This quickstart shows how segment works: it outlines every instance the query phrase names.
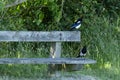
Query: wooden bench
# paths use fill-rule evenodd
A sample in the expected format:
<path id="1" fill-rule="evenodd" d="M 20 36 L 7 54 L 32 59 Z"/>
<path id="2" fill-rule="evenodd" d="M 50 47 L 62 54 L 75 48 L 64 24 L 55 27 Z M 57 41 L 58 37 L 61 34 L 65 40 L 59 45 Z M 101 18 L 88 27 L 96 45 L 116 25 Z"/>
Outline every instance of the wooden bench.
<path id="1" fill-rule="evenodd" d="M 50 56 L 52 57 L 48 58 L 0 58 L 0 64 L 10 64 L 8 63 L 13 64 L 92 64 L 97 62 L 94 60 L 89 59 L 75 58 L 60 58 L 61 52 L 61 42 L 80 42 L 80 31 L 0 31 L 0 42 L 51 42 L 52 44 L 50 48 Z"/>

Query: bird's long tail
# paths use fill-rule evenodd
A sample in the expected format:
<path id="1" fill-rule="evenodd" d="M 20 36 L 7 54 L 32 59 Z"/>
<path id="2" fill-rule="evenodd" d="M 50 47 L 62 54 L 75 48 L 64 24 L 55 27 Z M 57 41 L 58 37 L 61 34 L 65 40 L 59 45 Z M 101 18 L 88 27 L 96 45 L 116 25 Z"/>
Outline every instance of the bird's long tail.
<path id="1" fill-rule="evenodd" d="M 69 29 L 71 30 L 70 31 L 74 30 L 76 28 L 73 27 Z"/>

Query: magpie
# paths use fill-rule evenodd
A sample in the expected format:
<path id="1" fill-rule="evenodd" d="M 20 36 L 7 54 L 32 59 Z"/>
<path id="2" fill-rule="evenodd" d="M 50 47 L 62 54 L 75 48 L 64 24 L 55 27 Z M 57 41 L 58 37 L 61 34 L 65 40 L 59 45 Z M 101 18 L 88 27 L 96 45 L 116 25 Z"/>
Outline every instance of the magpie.
<path id="1" fill-rule="evenodd" d="M 76 22 L 73 23 L 70 30 L 79 29 L 81 25 L 82 19 L 83 18 L 79 18 Z"/>
<path id="2" fill-rule="evenodd" d="M 87 47 L 85 46 L 84 46 L 81 51 L 80 50 L 78 57 L 77 55 L 77 59 L 79 57 L 84 57 L 85 56 L 87 51 Z"/>

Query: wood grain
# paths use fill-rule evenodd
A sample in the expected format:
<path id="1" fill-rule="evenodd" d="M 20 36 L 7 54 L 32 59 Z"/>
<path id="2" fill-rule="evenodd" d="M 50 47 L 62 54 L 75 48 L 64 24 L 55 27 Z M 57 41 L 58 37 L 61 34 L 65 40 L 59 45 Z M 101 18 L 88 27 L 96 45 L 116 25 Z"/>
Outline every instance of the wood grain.
<path id="1" fill-rule="evenodd" d="M 87 59 L 83 58 L 85 59 L 81 58 L 0 58 L 0 64 L 91 64 L 96 63 L 96 61 L 91 59 Z"/>
<path id="2" fill-rule="evenodd" d="M 52 31 L 48 32 L 44 31 L 0 31 L 0 42 L 6 42 L 4 41 L 11 42 L 9 41 L 14 42 L 22 41 L 29 42 L 36 42 L 34 41 L 39 42 L 80 42 L 80 31 Z"/>

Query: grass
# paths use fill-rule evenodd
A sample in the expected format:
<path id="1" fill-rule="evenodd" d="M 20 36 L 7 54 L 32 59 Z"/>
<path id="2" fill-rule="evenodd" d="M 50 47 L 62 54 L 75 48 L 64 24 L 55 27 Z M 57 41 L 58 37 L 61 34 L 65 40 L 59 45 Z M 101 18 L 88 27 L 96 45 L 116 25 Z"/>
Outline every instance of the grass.
<path id="1" fill-rule="evenodd" d="M 105 17 L 94 17 L 94 19 L 92 21 L 90 20 L 87 25 L 83 24 L 80 29 L 82 34 L 81 37 L 82 40 L 81 43 L 65 43 L 61 44 L 63 45 L 62 57 L 75 57 L 78 53 L 81 47 L 85 45 L 89 46 L 88 47 L 88 53 L 86 57 L 91 58 L 97 60 L 97 63 L 93 65 L 85 65 L 85 67 L 83 70 L 79 71 L 76 72 L 79 74 L 83 74 L 95 76 L 99 77 L 102 80 L 119 80 L 120 78 L 120 72 L 119 68 L 120 64 L 120 58 L 119 60 L 120 54 L 120 18 L 119 18 L 116 20 L 111 21 L 109 18 Z M 0 55 L 1 55 L 0 57 L 19 57 L 17 58 L 24 57 L 48 57 L 49 55 L 49 51 L 50 43 L 0 43 Z M 47 65 L 13 65 L 10 64 L 6 65 L 0 65 L 0 74 L 2 74 L 2 76 L 6 76 L 23 77 L 28 77 L 26 78 L 35 77 L 46 77 L 47 69 Z"/>
<path id="2" fill-rule="evenodd" d="M 97 77 L 102 80 L 119 80 L 120 76 L 119 78 L 119 71 L 117 68 L 113 68 L 109 69 L 85 69 L 78 72 L 77 73 L 88 75 Z M 117 69 L 118 71 L 116 71 Z"/>
<path id="3" fill-rule="evenodd" d="M 120 19 L 117 20 L 111 23 L 108 18 L 103 17 L 103 18 L 94 19 L 96 20 L 94 24 L 94 26 L 93 24 L 88 32 L 89 36 L 87 34 L 88 39 L 92 39 L 91 40 L 89 43 L 89 46 L 90 44 L 88 55 L 89 53 L 90 57 L 95 59 L 96 61 L 97 59 L 97 64 L 93 65 L 86 65 L 87 69 L 86 67 L 85 72 L 84 70 L 81 72 L 87 74 L 92 75 L 96 75 L 96 76 L 101 78 L 103 80 L 119 80 L 120 72 L 119 68 L 120 64 L 119 65 L 120 61 L 120 58 L 119 60 L 120 54 L 120 34 L 119 36 L 120 30 L 119 32 L 120 27 L 118 26 L 120 26 Z M 117 28 L 119 27 L 119 29 Z M 100 23 L 97 23 L 98 22 Z"/>

